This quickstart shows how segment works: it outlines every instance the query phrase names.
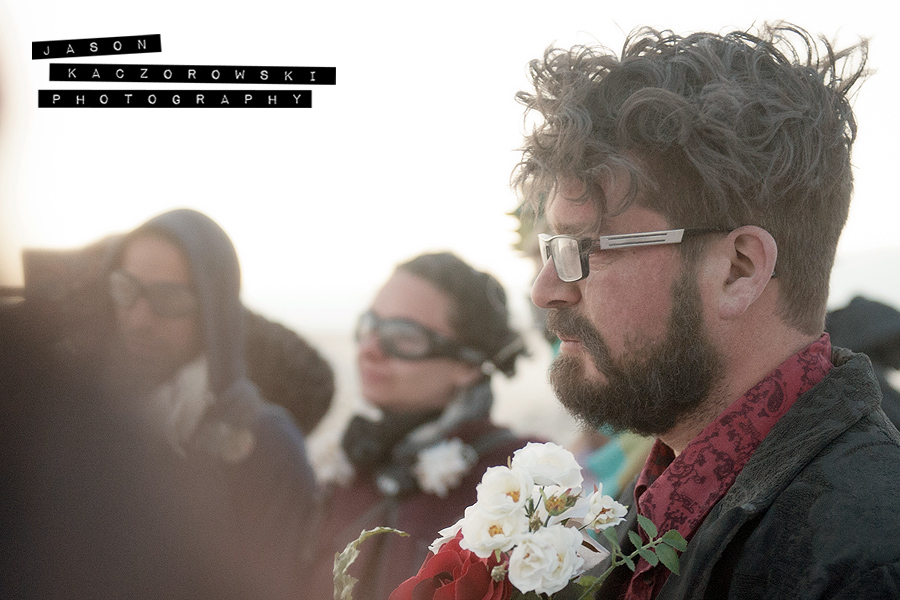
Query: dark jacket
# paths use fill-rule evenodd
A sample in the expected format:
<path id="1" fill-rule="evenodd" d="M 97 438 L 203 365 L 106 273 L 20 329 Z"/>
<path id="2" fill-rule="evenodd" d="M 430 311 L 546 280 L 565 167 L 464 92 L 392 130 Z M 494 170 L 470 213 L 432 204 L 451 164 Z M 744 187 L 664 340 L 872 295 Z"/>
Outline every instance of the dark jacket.
<path id="1" fill-rule="evenodd" d="M 900 598 L 900 434 L 879 408 L 880 392 L 867 357 L 836 348 L 833 355 L 834 367 L 823 381 L 801 397 L 772 429 L 737 478 L 730 490 L 713 508 L 691 540 L 680 562 L 681 576 L 670 575 L 656 600 L 715 598 L 745 599 Z M 632 573 L 621 566 L 609 578 L 596 598 L 615 598 Z M 635 512 L 633 499 L 628 521 L 620 527 L 620 542 L 626 551 L 634 550 L 624 535 L 629 525 L 634 528 Z"/>
<path id="2" fill-rule="evenodd" d="M 45 343 L 44 322 L 26 302 L 0 310 L 0 446 L 3 450 L 0 471 L 0 565 L 0 598 L 49 600 L 78 598 L 148 600 L 248 600 L 298 597 L 296 582 L 269 576 L 274 569 L 256 567 L 270 555 L 251 551 L 247 539 L 236 536 L 236 498 L 252 498 L 236 490 L 254 488 L 258 515 L 262 507 L 288 506 L 286 492 L 295 497 L 291 468 L 271 459 L 293 460 L 293 451 L 251 453 L 237 477 L 244 485 L 228 485 L 228 468 L 211 456 L 196 452 L 183 456 L 164 449 L 123 397 L 100 385 L 93 359 L 59 354 Z M 297 538 L 297 529 L 285 515 L 274 514 L 258 538 L 280 556 L 286 554 L 267 532 L 274 526 Z M 291 437 L 261 434 L 262 450 Z M 283 419 L 260 418 L 262 428 L 278 428 Z M 290 594 L 276 592 L 290 586 Z"/>

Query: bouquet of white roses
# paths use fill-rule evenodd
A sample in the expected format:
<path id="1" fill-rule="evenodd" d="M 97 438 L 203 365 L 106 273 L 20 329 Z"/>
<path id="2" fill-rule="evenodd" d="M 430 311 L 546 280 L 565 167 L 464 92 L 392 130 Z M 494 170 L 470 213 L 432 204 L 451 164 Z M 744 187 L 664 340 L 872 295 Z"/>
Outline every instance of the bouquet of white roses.
<path id="1" fill-rule="evenodd" d="M 454 525 L 443 530 L 430 548 L 431 552 L 417 575 L 407 580 L 392 593 L 390 600 L 407 600 L 413 598 L 483 598 L 487 600 L 505 600 L 518 597 L 550 597 L 574 580 L 585 588 L 585 597 L 603 581 L 612 569 L 623 563 L 633 569 L 638 554 L 655 565 L 661 562 L 677 574 L 678 562 L 677 550 L 684 551 L 686 543 L 677 531 L 671 531 L 656 539 L 656 528 L 646 519 L 639 516 L 639 523 L 650 539 L 646 544 L 633 532 L 631 538 L 638 550 L 625 556 L 618 547 L 612 527 L 624 520 L 628 509 L 598 489 L 583 494 L 581 469 L 571 452 L 553 443 L 530 443 L 514 453 L 509 465 L 488 468 L 477 488 L 477 502 L 465 510 L 464 517 Z M 582 576 L 611 554 L 611 565 L 599 578 Z M 609 550 L 600 545 L 592 534 L 602 532 L 608 541 Z M 336 565 L 336 587 L 340 583 Z"/>

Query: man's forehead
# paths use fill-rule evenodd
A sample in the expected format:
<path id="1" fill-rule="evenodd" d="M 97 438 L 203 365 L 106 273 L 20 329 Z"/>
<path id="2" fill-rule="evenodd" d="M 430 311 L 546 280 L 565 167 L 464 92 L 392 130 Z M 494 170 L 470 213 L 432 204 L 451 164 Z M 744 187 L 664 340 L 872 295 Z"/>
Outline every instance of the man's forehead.
<path id="1" fill-rule="evenodd" d="M 557 233 L 573 235 L 592 235 L 598 233 L 611 217 L 627 209 L 633 202 L 632 176 L 626 169 L 610 167 L 600 175 L 597 182 L 599 185 L 589 190 L 587 185 L 579 179 L 568 177 L 559 177 L 545 212 L 549 226 Z"/>
<path id="2" fill-rule="evenodd" d="M 558 194 L 552 200 L 547 207 L 546 214 L 547 222 L 552 232 L 559 234 L 580 235 L 593 233 L 599 230 L 600 220 L 597 216 L 597 208 L 593 202 L 589 200 L 575 201 Z"/>
<path id="3" fill-rule="evenodd" d="M 637 203 L 630 204 L 620 212 L 613 214 L 598 214 L 599 210 L 595 203 L 588 200 L 579 201 L 563 198 L 555 198 L 546 209 L 547 224 L 552 233 L 594 238 L 599 235 L 609 235 L 651 231 L 659 231 L 672 228 L 669 220 L 657 211 Z"/>

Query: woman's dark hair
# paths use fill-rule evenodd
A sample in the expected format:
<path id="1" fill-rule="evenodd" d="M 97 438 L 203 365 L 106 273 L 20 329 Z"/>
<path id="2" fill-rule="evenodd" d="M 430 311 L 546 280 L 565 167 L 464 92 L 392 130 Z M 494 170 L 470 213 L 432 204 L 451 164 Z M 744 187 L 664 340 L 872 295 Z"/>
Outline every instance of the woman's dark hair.
<path id="1" fill-rule="evenodd" d="M 528 353 L 522 335 L 510 327 L 506 293 L 499 281 L 490 274 L 476 270 L 452 253 L 439 252 L 422 254 L 397 266 L 396 270 L 404 272 L 427 281 L 447 296 L 453 307 L 449 316 L 451 326 L 456 334 L 456 341 L 486 354 L 490 363 L 509 378 L 515 374 L 515 363 L 518 357 Z"/>

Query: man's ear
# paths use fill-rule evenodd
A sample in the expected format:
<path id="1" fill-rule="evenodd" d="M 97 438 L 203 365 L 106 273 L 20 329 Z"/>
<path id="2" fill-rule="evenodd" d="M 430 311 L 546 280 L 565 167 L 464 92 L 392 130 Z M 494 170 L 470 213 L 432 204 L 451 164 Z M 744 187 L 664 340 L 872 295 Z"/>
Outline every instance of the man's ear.
<path id="1" fill-rule="evenodd" d="M 727 273 L 723 272 L 724 278 L 720 292 L 719 303 L 719 317 L 728 320 L 741 316 L 759 298 L 774 275 L 774 271 L 777 257 L 777 245 L 771 234 L 766 230 L 756 226 L 744 226 L 732 231 L 723 242 L 722 251 L 727 259 Z"/>

